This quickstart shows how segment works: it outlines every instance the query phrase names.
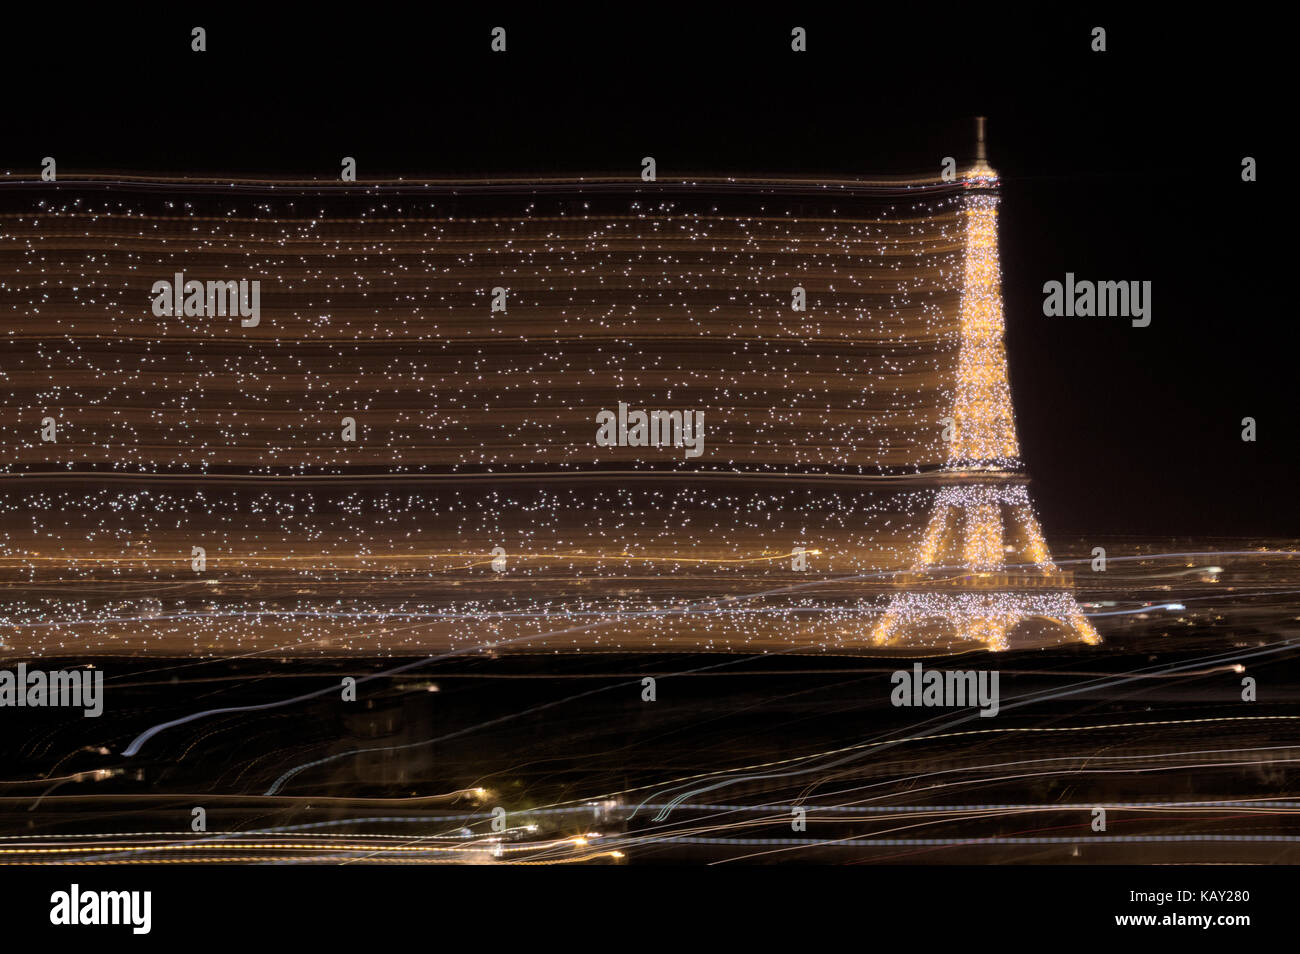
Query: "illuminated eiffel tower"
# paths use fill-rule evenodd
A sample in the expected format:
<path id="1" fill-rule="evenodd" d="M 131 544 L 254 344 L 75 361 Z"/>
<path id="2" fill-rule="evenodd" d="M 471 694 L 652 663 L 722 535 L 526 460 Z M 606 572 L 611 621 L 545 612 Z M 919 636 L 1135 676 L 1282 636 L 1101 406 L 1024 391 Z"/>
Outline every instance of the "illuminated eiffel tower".
<path id="1" fill-rule="evenodd" d="M 1072 595 L 1072 576 L 1054 565 L 1027 494 L 1027 481 L 1020 462 L 1007 373 L 997 234 L 998 177 L 985 158 L 984 118 L 977 119 L 977 157 L 974 165 L 963 173 L 964 280 L 960 304 L 960 344 L 956 395 L 950 423 L 950 442 L 945 474 L 949 482 L 940 490 L 911 570 L 897 575 L 893 583 L 898 589 L 872 633 L 876 645 L 940 644 L 948 637 L 984 643 L 990 650 L 1007 650 L 1012 629 L 1026 622 L 1041 629 L 1039 640 L 1099 642 L 1100 638 Z"/>

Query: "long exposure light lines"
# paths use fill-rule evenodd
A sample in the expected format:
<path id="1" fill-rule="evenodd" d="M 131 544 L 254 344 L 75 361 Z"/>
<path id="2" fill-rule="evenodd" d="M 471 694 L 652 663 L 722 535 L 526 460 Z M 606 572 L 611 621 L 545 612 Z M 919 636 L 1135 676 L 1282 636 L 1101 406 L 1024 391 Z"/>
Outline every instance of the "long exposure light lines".
<path id="1" fill-rule="evenodd" d="M 790 553 L 806 578 L 903 567 L 926 489 L 869 482 L 933 475 L 946 456 L 940 420 L 982 317 L 963 288 L 996 281 L 996 247 L 985 265 L 973 263 L 968 185 L 913 179 L 826 182 L 692 178 L 629 187 L 608 179 L 356 184 L 165 181 L 86 175 L 48 183 L 7 180 L 0 196 L 0 277 L 9 327 L 0 390 L 6 495 L 0 506 L 3 645 L 26 653 L 246 651 L 265 644 L 319 654 L 477 645 L 480 626 L 604 613 L 611 621 L 710 593 L 759 594 L 792 577 Z M 634 631 L 557 644 L 562 648 L 694 648 L 745 651 L 791 639 L 829 651 L 865 646 L 879 600 L 845 594 L 819 607 L 779 606 L 682 624 L 651 614 Z M 595 441 L 594 410 L 619 405 L 694 408 L 708 416 L 707 454 L 686 460 Z M 189 308 L 186 288 L 258 281 L 256 322 Z M 386 620 L 429 619 L 356 634 L 357 602 L 380 603 Z M 857 476 L 868 482 L 816 491 L 815 479 Z M 792 612 L 808 617 L 793 634 L 767 622 Z M 291 477 L 342 479 L 340 485 L 275 485 Z M 188 303 L 157 309 L 160 282 Z M 430 484 L 369 484 L 383 477 L 429 477 Z M 957 430 L 970 445 L 987 427 L 975 420 Z M 498 645 L 537 634 L 503 628 Z M 63 622 L 30 639 L 31 621 Z M 626 475 L 655 473 L 658 482 L 635 484 Z M 264 485 L 209 483 L 262 477 Z"/>

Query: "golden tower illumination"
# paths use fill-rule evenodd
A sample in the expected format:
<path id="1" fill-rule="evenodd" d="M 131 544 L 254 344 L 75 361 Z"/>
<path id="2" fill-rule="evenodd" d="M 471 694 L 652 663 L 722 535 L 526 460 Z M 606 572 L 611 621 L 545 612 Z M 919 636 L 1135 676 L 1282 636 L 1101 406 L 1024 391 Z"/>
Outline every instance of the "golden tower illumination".
<path id="1" fill-rule="evenodd" d="M 998 178 L 984 156 L 984 119 L 977 119 L 977 158 L 962 175 L 965 244 L 960 315 L 960 346 L 950 442 L 945 471 L 949 483 L 940 490 L 911 569 L 894 579 L 899 589 L 873 630 L 872 641 L 879 645 L 941 644 L 947 637 L 982 642 L 991 650 L 1007 649 L 1012 629 L 1026 622 L 1039 629 L 1041 639 L 1080 640 L 1094 645 L 1100 638 L 1072 595 L 1072 578 L 1054 565 L 1030 502 L 1019 456 L 1007 374 L 997 235 Z"/>

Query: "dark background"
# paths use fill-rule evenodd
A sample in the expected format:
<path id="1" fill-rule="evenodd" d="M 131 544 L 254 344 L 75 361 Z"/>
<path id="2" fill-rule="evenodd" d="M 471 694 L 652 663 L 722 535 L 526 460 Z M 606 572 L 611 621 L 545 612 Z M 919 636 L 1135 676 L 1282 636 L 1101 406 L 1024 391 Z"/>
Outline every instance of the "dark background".
<path id="1" fill-rule="evenodd" d="M 1253 14 L 1178 21 L 1122 14 L 973 16 L 959 5 L 924 8 L 912 19 L 794 4 L 785 11 L 714 16 L 691 6 L 607 4 L 599 12 L 407 11 L 377 7 L 304 7 L 301 19 L 224 12 L 100 15 L 42 12 L 38 20 L 11 19 L 0 33 L 0 70 L 6 89 L 0 171 L 35 173 L 44 155 L 56 156 L 60 174 L 110 170 L 336 177 L 344 154 L 358 158 L 359 177 L 639 172 L 641 156 L 655 155 L 660 173 L 871 175 L 884 172 L 934 172 L 943 156 L 971 154 L 973 114 L 987 114 L 990 160 L 1004 178 L 1001 236 L 1011 379 L 1025 456 L 1047 532 L 1290 535 L 1300 532 L 1294 498 L 1297 439 L 1291 322 L 1280 293 L 1291 284 L 1281 136 L 1292 110 L 1282 102 L 1282 32 Z M 1153 281 L 1153 322 L 1140 330 L 1124 319 L 1050 319 L 1041 315 L 1042 284 L 1070 270 L 1080 279 Z M 1239 165 L 1246 154 L 1258 159 L 1260 182 L 1242 183 Z M 190 27 L 207 27 L 208 52 L 190 52 Z M 509 52 L 490 52 L 490 29 L 507 27 Z M 790 52 L 790 29 L 807 27 L 809 52 Z M 1090 52 L 1091 28 L 1108 30 L 1108 52 Z M 1258 420 L 1257 444 L 1239 439 L 1244 415 Z"/>

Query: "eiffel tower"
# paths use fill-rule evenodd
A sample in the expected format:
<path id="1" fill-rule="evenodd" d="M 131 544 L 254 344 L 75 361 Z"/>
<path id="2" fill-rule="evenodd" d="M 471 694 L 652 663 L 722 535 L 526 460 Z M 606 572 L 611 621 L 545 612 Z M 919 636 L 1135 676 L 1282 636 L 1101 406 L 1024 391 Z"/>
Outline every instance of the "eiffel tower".
<path id="1" fill-rule="evenodd" d="M 1058 569 L 1051 558 L 1028 495 L 1014 423 L 1007 372 L 997 233 L 998 176 L 985 159 L 984 117 L 978 117 L 976 162 L 962 174 L 963 197 L 961 209 L 965 239 L 957 385 L 949 429 L 951 438 L 944 473 L 945 485 L 940 489 L 911 569 L 894 577 L 895 593 L 871 634 L 874 645 L 941 645 L 948 638 L 983 643 L 991 650 L 1006 650 L 1012 629 L 1026 623 L 1039 630 L 1036 641 L 1080 640 L 1093 645 L 1101 640 L 1072 595 L 1072 576 Z"/>

